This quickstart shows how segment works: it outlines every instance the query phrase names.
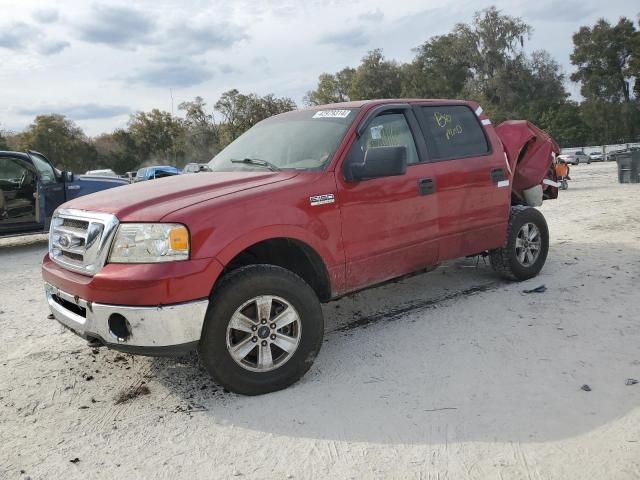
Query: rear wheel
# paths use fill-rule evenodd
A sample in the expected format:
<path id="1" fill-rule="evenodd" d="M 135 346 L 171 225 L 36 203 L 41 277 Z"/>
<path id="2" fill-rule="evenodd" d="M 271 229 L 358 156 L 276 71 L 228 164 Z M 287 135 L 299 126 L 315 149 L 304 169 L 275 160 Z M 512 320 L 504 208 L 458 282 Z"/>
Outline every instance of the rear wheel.
<path id="1" fill-rule="evenodd" d="M 490 262 L 494 270 L 503 278 L 520 281 L 534 277 L 540 272 L 546 260 L 549 244 L 549 236 L 547 224 L 542 214 L 536 208 L 518 206 L 512 207 L 510 217 L 505 244 L 500 248 L 490 251 Z"/>
<path id="2" fill-rule="evenodd" d="M 269 265 L 253 265 L 236 270 L 227 275 L 215 289 L 212 295 L 199 346 L 199 354 L 206 369 L 217 382 L 230 391 L 248 395 L 258 395 L 286 388 L 302 377 L 312 364 L 321 347 L 324 325 L 319 301 L 314 291 L 299 277 L 286 269 Z"/>

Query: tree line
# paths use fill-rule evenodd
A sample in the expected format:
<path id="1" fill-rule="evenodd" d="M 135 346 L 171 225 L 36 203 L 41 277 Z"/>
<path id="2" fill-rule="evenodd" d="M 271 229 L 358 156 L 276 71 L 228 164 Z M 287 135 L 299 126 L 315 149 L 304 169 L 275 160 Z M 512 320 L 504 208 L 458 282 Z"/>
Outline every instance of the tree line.
<path id="1" fill-rule="evenodd" d="M 368 53 L 357 67 L 347 67 L 333 74 L 325 73 L 320 75 L 316 89 L 306 93 L 305 103 L 311 105 L 371 98 L 434 98 L 473 99 L 479 102 L 495 124 L 507 119 L 527 119 L 549 132 L 563 147 L 620 143 L 640 140 L 640 32 L 631 20 L 623 18 L 613 25 L 601 18 L 594 26 L 583 26 L 573 36 L 573 52 L 569 58 L 576 69 L 569 79 L 580 84 L 581 102 L 570 100 L 565 85 L 565 75 L 557 62 L 544 50 L 525 53 L 525 44 L 532 36 L 532 28 L 521 19 L 503 14 L 493 6 L 475 14 L 470 24 L 458 24 L 447 34 L 431 38 L 413 50 L 415 55 L 411 62 L 401 63 L 384 57 L 382 50 L 377 49 Z"/>
<path id="2" fill-rule="evenodd" d="M 566 78 L 559 65 L 546 51 L 525 52 L 525 45 L 533 34 L 532 28 L 520 18 L 503 14 L 493 6 L 475 14 L 470 24 L 458 23 L 448 34 L 432 37 L 414 49 L 414 59 L 405 63 L 386 58 L 380 48 L 368 52 L 357 66 L 344 68 L 336 73 L 324 73 L 319 76 L 316 88 L 308 92 L 303 99 L 305 106 L 374 98 L 464 98 L 478 101 L 495 123 L 508 119 L 527 119 L 549 132 L 563 147 L 620 143 L 638 140 L 640 135 L 640 81 L 632 82 L 640 76 L 640 32 L 631 20 L 623 17 L 614 25 L 601 18 L 594 26 L 583 26 L 573 36 L 573 52 L 570 59 L 576 69 L 569 79 L 580 84 L 582 98 L 579 102 L 570 99 L 565 87 Z M 126 127 L 90 138 L 71 120 L 60 114 L 40 115 L 21 133 L 0 135 L 0 149 L 33 149 L 45 153 L 61 168 L 80 172 L 88 169 L 111 168 L 120 174 L 150 163 L 182 166 L 189 162 L 205 162 L 254 124 L 272 115 L 298 108 L 293 99 L 272 95 L 244 94 L 235 89 L 223 93 L 210 111 L 201 96 L 178 105 L 178 116 L 158 109 L 133 114 Z"/>
<path id="3" fill-rule="evenodd" d="M 284 97 L 279 98 L 271 94 L 262 97 L 254 94 L 245 95 L 234 89 L 223 93 L 213 107 L 221 119 L 217 122 L 201 96 L 178 105 L 179 116 L 158 109 L 132 114 L 126 127 L 90 138 L 71 120 L 60 114 L 38 115 L 25 131 L 0 138 L 0 150 L 5 149 L 21 150 L 32 149 L 44 153 L 61 169 L 81 172 L 91 169 L 110 168 L 119 173 L 136 170 L 139 166 L 154 164 L 169 164 L 181 167 L 190 162 L 207 162 L 219 151 L 253 125 L 264 118 L 297 108 L 292 99 Z"/>

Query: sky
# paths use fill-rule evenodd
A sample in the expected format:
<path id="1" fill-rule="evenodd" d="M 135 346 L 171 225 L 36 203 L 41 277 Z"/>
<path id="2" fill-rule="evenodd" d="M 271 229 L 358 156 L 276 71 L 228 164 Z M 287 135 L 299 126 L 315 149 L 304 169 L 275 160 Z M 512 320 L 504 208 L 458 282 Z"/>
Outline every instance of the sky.
<path id="1" fill-rule="evenodd" d="M 356 65 L 370 49 L 382 48 L 386 57 L 409 62 L 413 56 L 412 49 L 435 35 L 446 34 L 458 22 L 470 22 L 474 12 L 494 4 L 506 14 L 520 17 L 534 28 L 525 50 L 547 49 L 569 75 L 573 70 L 569 58 L 572 48 L 572 35 L 581 25 L 592 25 L 599 17 L 615 22 L 623 15 L 637 20 L 640 7 L 636 0 L 572 0 L 441 2 L 433 0 L 308 0 L 304 1 L 268 0 L 142 0 L 95 2 L 84 0 L 0 0 L 0 129 L 14 131 L 25 129 L 37 114 L 62 113 L 82 127 L 91 136 L 125 126 L 131 113 L 158 108 L 177 112 L 178 103 L 201 95 L 211 108 L 222 92 L 236 87 L 240 92 L 288 96 L 301 106 L 303 94 L 316 86 L 318 75 Z M 576 96 L 580 88 L 568 81 L 567 89 Z"/>

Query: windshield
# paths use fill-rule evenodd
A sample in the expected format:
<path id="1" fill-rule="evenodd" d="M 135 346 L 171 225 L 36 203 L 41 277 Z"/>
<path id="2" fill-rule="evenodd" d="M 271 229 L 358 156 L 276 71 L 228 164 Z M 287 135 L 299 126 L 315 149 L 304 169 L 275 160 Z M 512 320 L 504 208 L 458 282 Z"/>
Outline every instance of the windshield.
<path id="1" fill-rule="evenodd" d="M 282 169 L 320 170 L 328 163 L 346 132 L 356 116 L 357 109 L 325 109 L 296 111 L 269 118 L 257 124 L 235 140 L 210 161 L 208 165 L 212 171 L 222 171 L 266 169 L 267 165 L 271 170 Z"/>

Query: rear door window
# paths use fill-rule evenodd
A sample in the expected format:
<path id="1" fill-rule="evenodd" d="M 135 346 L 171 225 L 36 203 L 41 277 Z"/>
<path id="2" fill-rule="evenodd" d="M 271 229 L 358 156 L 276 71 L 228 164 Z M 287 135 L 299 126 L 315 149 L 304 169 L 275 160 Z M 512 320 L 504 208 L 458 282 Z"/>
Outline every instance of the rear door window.
<path id="1" fill-rule="evenodd" d="M 483 155 L 489 152 L 489 146 L 482 127 L 476 115 L 469 107 L 462 105 L 450 105 L 446 106 L 430 106 L 422 107 L 426 141 L 430 160 L 440 160 L 478 156 Z"/>

